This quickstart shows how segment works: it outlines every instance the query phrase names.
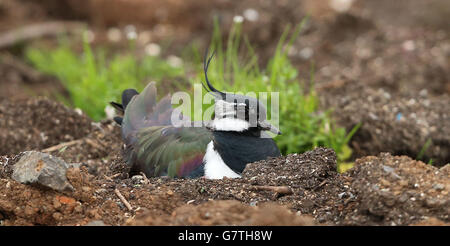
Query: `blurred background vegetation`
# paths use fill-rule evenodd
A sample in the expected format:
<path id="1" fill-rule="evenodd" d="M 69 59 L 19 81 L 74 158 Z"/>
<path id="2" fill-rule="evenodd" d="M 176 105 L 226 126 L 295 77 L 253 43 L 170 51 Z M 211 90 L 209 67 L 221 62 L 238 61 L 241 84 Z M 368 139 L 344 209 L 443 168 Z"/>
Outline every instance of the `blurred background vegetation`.
<path id="1" fill-rule="evenodd" d="M 274 138 L 283 154 L 304 152 L 320 146 L 335 148 L 340 163 L 346 161 L 351 155 L 351 150 L 347 144 L 357 127 L 349 133 L 334 124 L 329 111 L 320 111 L 318 107 L 318 96 L 312 85 L 307 92 L 302 87 L 298 77 L 298 72 L 289 60 L 287 52 L 300 33 L 306 19 L 292 29 L 287 26 L 279 41 L 273 55 L 269 60 L 266 68 L 259 68 L 258 58 L 246 36 L 241 33 L 242 26 L 240 22 L 236 22 L 227 34 L 226 46 L 223 42 L 222 32 L 216 19 L 210 50 L 217 54 L 211 64 L 209 72 L 210 80 L 223 91 L 236 92 L 280 92 L 279 124 L 283 134 Z M 26 50 L 26 56 L 34 67 L 45 73 L 57 76 L 70 92 L 70 101 L 60 95 L 56 96 L 70 106 L 80 108 L 96 121 L 106 118 L 106 109 L 109 101 L 120 101 L 121 92 L 128 88 L 143 89 L 150 78 L 159 82 L 157 87 L 167 87 L 162 80 L 172 83 L 171 88 L 193 92 L 192 85 L 204 81 L 203 64 L 198 58 L 202 56 L 195 45 L 189 46 L 184 52 L 191 55 L 181 62 L 162 58 L 158 55 L 154 56 L 145 56 L 140 59 L 133 55 L 133 39 L 130 40 L 130 51 L 124 54 L 116 54 L 106 48 L 91 49 L 86 36 L 83 43 L 83 53 L 78 53 L 70 48 L 70 41 L 62 39 L 60 45 L 54 49 L 30 48 Z M 186 77 L 191 84 L 177 83 L 176 77 Z M 310 83 L 313 83 L 314 71 L 311 71 Z M 190 69 L 194 70 L 191 76 L 186 72 Z M 203 104 L 204 110 L 211 105 Z M 272 99 L 269 94 L 268 103 Z M 203 96 L 207 92 L 203 89 Z"/>
<path id="2" fill-rule="evenodd" d="M 403 154 L 431 163 L 445 163 L 449 157 L 449 141 L 445 115 L 429 109 L 433 102 L 447 102 L 450 91 L 448 66 L 450 2 L 445 0 L 400 0 L 395 2 L 387 0 L 262 0 L 258 1 L 196 0 L 176 1 L 154 0 L 5 0 L 0 2 L 0 76 L 5 79 L 0 82 L 0 99 L 45 95 L 81 110 L 97 122 L 111 116 L 111 109 L 107 108 L 108 102 L 119 100 L 121 91 L 127 88 L 141 89 L 151 81 L 157 81 L 159 97 L 181 90 L 193 93 L 192 84 L 204 81 L 202 66 L 204 50 L 217 51 L 208 75 L 218 89 L 235 92 L 263 91 L 280 93 L 280 127 L 284 135 L 274 138 L 284 154 L 299 153 L 321 146 L 333 148 L 337 154 L 341 170 L 345 170 L 355 158 L 386 151 L 396 154 Z"/>

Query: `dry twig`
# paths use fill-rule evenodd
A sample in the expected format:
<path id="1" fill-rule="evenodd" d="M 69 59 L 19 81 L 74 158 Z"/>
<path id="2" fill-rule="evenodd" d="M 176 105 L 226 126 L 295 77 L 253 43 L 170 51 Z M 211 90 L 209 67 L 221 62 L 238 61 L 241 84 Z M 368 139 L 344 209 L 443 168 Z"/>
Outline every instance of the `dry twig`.
<path id="1" fill-rule="evenodd" d="M 117 188 L 114 191 L 115 193 L 125 206 L 126 206 L 129 211 L 133 211 L 133 210 L 130 204 L 121 193 Z"/>
<path id="2" fill-rule="evenodd" d="M 259 191 L 263 190 L 268 191 L 272 191 L 277 193 L 280 194 L 288 195 L 293 193 L 292 189 L 288 186 L 252 186 L 251 189 Z"/>
<path id="3" fill-rule="evenodd" d="M 52 152 L 58 150 L 60 150 L 62 148 L 74 145 L 82 142 L 84 140 L 82 139 L 77 139 L 79 140 L 75 140 L 67 142 L 66 142 L 53 146 L 50 147 L 43 150 L 40 151 L 42 152 Z"/>

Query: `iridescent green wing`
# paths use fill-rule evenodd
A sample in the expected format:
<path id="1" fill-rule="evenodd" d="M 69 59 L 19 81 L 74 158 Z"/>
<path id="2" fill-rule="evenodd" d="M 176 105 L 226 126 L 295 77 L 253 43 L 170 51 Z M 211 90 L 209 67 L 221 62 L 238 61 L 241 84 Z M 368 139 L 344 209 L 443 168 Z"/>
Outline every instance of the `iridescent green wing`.
<path id="1" fill-rule="evenodd" d="M 142 171 L 150 177 L 167 175 L 171 177 L 185 177 L 192 176 L 192 172 L 198 169 L 202 164 L 207 145 L 212 139 L 212 135 L 210 131 L 202 127 L 184 127 L 162 126 L 150 126 L 152 127 L 143 128 L 139 130 L 136 136 L 138 140 L 132 145 L 133 168 Z"/>

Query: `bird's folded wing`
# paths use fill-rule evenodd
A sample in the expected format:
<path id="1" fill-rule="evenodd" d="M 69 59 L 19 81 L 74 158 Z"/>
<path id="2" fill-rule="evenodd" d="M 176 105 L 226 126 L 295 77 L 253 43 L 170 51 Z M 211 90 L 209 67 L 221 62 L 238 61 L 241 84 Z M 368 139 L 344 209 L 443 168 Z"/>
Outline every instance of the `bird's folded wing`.
<path id="1" fill-rule="evenodd" d="M 129 156 L 133 161 L 133 168 L 142 171 L 150 177 L 167 175 L 171 177 L 186 177 L 202 165 L 203 159 L 207 145 L 212 139 L 212 135 L 210 131 L 202 127 L 184 127 L 162 126 L 152 126 L 140 129 L 137 133 L 137 139 L 129 149 Z"/>

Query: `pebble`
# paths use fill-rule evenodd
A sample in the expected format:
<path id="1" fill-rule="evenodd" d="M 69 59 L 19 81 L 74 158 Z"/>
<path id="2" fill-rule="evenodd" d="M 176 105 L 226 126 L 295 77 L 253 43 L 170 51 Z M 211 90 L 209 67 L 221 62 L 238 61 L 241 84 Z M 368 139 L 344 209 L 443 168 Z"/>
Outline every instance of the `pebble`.
<path id="1" fill-rule="evenodd" d="M 141 175 L 134 175 L 133 177 L 132 175 L 132 179 L 131 177 L 133 183 L 138 184 L 143 183 L 144 177 Z"/>
<path id="2" fill-rule="evenodd" d="M 442 184 L 439 183 L 435 184 L 431 187 L 433 187 L 433 189 L 440 191 L 438 190 L 442 190 L 446 187 Z"/>
<path id="3" fill-rule="evenodd" d="M 87 192 L 91 191 L 91 188 L 87 186 L 83 186 L 81 189 L 85 192 Z"/>
<path id="4" fill-rule="evenodd" d="M 390 186 L 391 184 L 388 180 L 382 178 L 381 177 L 380 182 L 383 186 Z"/>
<path id="5" fill-rule="evenodd" d="M 106 226 L 106 224 L 101 220 L 94 220 L 90 222 L 85 225 L 86 226 Z"/>

